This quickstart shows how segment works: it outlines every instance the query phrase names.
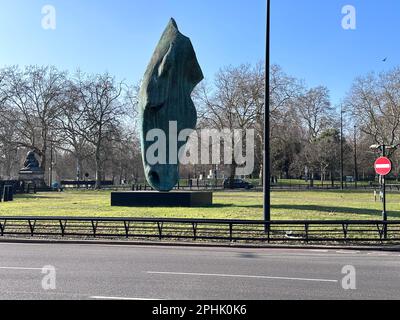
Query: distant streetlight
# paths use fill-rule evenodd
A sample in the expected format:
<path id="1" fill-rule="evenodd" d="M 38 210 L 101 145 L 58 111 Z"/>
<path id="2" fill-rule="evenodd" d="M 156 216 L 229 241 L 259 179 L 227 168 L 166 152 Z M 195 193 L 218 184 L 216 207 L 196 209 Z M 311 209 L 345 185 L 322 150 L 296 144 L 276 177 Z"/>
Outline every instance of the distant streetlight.
<path id="1" fill-rule="evenodd" d="M 376 144 L 372 145 L 370 147 L 371 150 L 378 150 L 380 147 L 380 145 Z"/>
<path id="2" fill-rule="evenodd" d="M 370 148 L 371 150 L 380 151 L 385 154 L 382 154 L 382 156 L 386 156 L 386 152 L 386 151 L 391 150 L 397 150 L 400 145 L 385 145 L 373 144 L 375 145 L 371 145 Z"/>
<path id="3" fill-rule="evenodd" d="M 355 124 L 354 129 L 354 174 L 355 188 L 357 189 L 358 176 L 358 172 L 357 155 L 357 127 Z"/>
<path id="4" fill-rule="evenodd" d="M 341 105 L 340 116 L 340 166 L 341 164 L 340 172 L 340 176 L 341 190 L 344 190 L 344 153 L 343 134 L 343 117 L 344 111 L 342 106 Z"/>
<path id="5" fill-rule="evenodd" d="M 53 141 L 50 141 L 50 160 L 49 177 L 49 187 L 53 186 L 52 185 L 53 175 L 53 164 L 54 166 L 53 161 Z"/>

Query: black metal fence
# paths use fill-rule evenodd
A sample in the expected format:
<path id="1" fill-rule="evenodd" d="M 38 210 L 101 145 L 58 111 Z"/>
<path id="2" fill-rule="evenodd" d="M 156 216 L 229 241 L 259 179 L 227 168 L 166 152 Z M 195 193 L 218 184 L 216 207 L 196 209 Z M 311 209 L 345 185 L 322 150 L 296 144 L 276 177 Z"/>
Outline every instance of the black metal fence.
<path id="1" fill-rule="evenodd" d="M 142 240 L 147 239 L 171 240 L 245 242 L 260 243 L 287 242 L 350 242 L 381 243 L 385 242 L 400 243 L 400 221 L 274 221 L 270 222 L 246 220 L 218 220 L 196 219 L 165 219 L 143 218 L 86 218 L 64 217 L 0 217 L 0 237 L 30 237 L 73 238 L 77 237 L 86 239 L 103 238 Z"/>
<path id="2" fill-rule="evenodd" d="M 31 182 L 29 183 L 24 182 L 16 180 L 0 180 L 0 200 L 1 198 L 4 202 L 4 196 L 9 197 L 12 199 L 7 201 L 12 201 L 13 195 L 17 194 L 36 193 L 37 189 L 34 183 Z M 5 194 L 8 193 L 7 195 Z"/>
<path id="3" fill-rule="evenodd" d="M 210 182 L 204 181 L 198 184 L 189 185 L 185 184 L 176 185 L 173 189 L 175 190 L 196 191 L 205 191 L 210 190 L 215 191 L 219 191 L 223 190 L 228 191 L 246 191 L 261 192 L 263 191 L 263 187 L 259 185 L 254 185 L 254 187 L 250 189 L 233 189 L 225 188 L 219 184 L 214 184 Z M 312 188 L 310 185 L 302 184 L 281 184 L 277 185 L 271 185 L 271 191 L 340 191 L 340 185 L 314 185 Z M 147 191 L 154 190 L 146 183 L 118 185 L 114 185 L 109 183 L 101 186 L 102 190 L 111 190 L 118 191 L 116 190 L 137 191 Z M 380 187 L 379 185 L 361 185 L 356 188 L 355 186 L 345 186 L 343 190 L 360 191 L 379 191 Z M 74 185 L 61 185 L 65 189 L 85 188 L 90 189 L 94 187 L 94 184 L 87 185 L 83 183 Z M 395 184 L 391 185 L 386 185 L 388 191 L 396 192 L 400 192 L 400 184 Z"/>
<path id="4" fill-rule="evenodd" d="M 300 190 L 298 191 L 305 190 L 312 190 L 316 191 L 321 190 L 340 190 L 341 188 L 340 184 L 330 185 L 316 185 L 312 186 L 305 184 L 280 184 L 278 185 L 272 185 L 271 188 L 273 190 L 295 190 L 293 191 Z M 369 185 L 360 185 L 356 187 L 354 185 L 350 185 L 344 186 L 344 190 L 350 190 L 354 191 L 357 190 L 362 191 L 379 190 L 381 186 L 377 184 Z M 400 192 L 400 184 L 387 184 L 386 186 L 387 190 L 391 191 L 395 191 Z M 262 188 L 256 187 L 262 191 Z"/>

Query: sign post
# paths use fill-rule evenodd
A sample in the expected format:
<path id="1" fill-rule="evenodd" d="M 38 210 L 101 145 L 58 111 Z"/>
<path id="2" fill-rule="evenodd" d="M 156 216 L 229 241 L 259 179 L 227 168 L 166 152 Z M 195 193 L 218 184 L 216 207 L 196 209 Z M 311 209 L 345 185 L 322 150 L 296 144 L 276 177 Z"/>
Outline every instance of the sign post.
<path id="1" fill-rule="evenodd" d="M 383 210 L 382 214 L 383 220 L 385 223 L 387 221 L 386 200 L 386 189 L 385 176 L 389 174 L 391 172 L 392 168 L 392 164 L 390 160 L 386 157 L 386 153 L 385 146 L 383 146 L 382 151 L 382 157 L 378 158 L 375 163 L 374 167 L 377 174 L 380 175 L 381 179 L 381 185 L 383 196 Z M 384 238 L 387 239 L 387 227 L 388 226 L 384 225 Z"/>

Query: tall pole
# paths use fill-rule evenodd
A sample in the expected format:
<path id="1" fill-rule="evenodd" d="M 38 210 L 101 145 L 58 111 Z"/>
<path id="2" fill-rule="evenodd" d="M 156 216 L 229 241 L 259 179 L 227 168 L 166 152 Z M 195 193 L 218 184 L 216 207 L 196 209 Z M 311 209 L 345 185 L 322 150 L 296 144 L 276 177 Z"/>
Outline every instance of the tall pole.
<path id="1" fill-rule="evenodd" d="M 81 171 L 80 164 L 78 158 L 76 160 L 76 180 L 79 181 L 81 180 Z"/>
<path id="2" fill-rule="evenodd" d="M 340 161 L 341 168 L 340 169 L 340 176 L 341 190 L 345 189 L 344 188 L 344 157 L 343 152 L 344 154 L 343 147 L 343 110 L 341 105 L 340 116 L 340 156 L 341 160 Z"/>
<path id="3" fill-rule="evenodd" d="M 50 162 L 49 179 L 49 184 L 50 188 L 52 186 L 53 174 L 53 143 L 51 140 L 50 147 Z"/>
<path id="4" fill-rule="evenodd" d="M 358 177 L 358 173 L 357 156 L 357 127 L 355 124 L 354 129 L 354 173 L 355 187 L 357 190 Z"/>
<path id="5" fill-rule="evenodd" d="M 271 1 L 267 0 L 267 12 L 266 35 L 266 47 L 265 70 L 265 99 L 264 122 L 264 155 L 263 168 L 264 172 L 263 175 L 264 197 L 264 221 L 271 221 L 270 208 L 270 181 L 271 183 L 270 174 L 270 108 L 270 30 L 271 18 L 270 13 L 271 5 Z M 270 229 L 266 226 L 267 231 Z"/>

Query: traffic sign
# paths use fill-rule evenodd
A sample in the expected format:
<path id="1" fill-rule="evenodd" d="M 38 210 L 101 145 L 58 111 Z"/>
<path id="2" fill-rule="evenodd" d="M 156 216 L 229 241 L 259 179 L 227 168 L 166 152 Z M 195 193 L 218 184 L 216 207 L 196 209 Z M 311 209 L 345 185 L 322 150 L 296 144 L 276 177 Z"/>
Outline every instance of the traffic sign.
<path id="1" fill-rule="evenodd" d="M 387 175 L 391 172 L 392 168 L 392 164 L 390 160 L 386 157 L 381 157 L 377 159 L 374 166 L 376 173 L 382 176 L 386 176 Z"/>

